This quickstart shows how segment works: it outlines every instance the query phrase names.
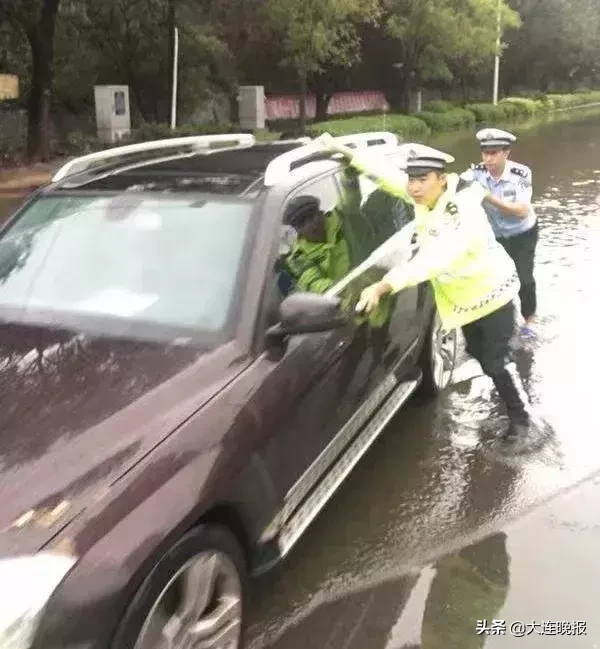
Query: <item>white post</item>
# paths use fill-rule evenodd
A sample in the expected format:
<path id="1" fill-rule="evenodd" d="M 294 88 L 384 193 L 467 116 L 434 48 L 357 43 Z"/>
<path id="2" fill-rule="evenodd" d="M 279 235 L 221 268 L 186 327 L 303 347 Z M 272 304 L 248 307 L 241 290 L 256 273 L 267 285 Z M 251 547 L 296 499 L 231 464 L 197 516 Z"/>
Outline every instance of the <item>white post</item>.
<path id="1" fill-rule="evenodd" d="M 416 112 L 421 114 L 422 110 L 422 91 L 420 88 L 417 92 L 417 103 Z"/>
<path id="2" fill-rule="evenodd" d="M 501 0 L 498 0 L 497 7 L 497 30 L 496 49 L 494 70 L 493 95 L 493 104 L 497 105 L 498 101 L 499 81 L 499 71 L 501 47 Z"/>
<path id="3" fill-rule="evenodd" d="M 176 128 L 177 112 L 177 92 L 178 70 L 178 48 L 179 44 L 178 33 L 178 29 L 175 27 L 174 34 L 174 44 L 173 67 L 173 80 L 172 95 L 171 118 L 171 128 L 172 130 Z"/>

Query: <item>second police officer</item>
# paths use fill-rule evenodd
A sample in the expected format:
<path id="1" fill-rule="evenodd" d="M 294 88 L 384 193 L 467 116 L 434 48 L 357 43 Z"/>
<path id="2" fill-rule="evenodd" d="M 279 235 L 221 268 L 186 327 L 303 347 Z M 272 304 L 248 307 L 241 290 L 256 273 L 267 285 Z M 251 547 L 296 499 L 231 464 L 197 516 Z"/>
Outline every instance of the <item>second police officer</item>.
<path id="1" fill-rule="evenodd" d="M 529 167 L 509 159 L 512 145 L 517 139 L 513 134 L 496 128 L 487 128 L 479 131 L 476 136 L 480 146 L 482 162 L 472 166 L 474 179 L 482 185 L 486 191 L 483 206 L 497 239 L 514 261 L 521 285 L 519 296 L 524 324 L 521 330 L 522 337 L 535 338 L 534 326 L 537 306 L 536 285 L 534 274 L 535 251 L 538 240 L 538 226 L 535 212 L 532 205 L 532 173 Z"/>

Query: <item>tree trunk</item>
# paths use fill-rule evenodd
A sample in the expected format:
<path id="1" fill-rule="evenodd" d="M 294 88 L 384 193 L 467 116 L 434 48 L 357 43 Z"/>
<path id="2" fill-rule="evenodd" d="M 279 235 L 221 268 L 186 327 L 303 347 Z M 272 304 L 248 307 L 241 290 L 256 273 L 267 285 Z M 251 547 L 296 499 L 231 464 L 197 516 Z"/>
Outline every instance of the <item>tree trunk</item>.
<path id="1" fill-rule="evenodd" d="M 315 121 L 318 122 L 326 121 L 328 117 L 328 109 L 330 101 L 332 97 L 331 93 L 322 92 L 317 89 L 316 96 L 316 112 Z"/>
<path id="2" fill-rule="evenodd" d="M 52 87 L 54 33 L 57 13 L 60 0 L 43 0 L 39 23 L 31 28 L 27 34 L 32 52 L 32 73 L 31 88 L 28 105 L 28 134 L 27 153 L 29 161 L 42 160 L 48 160 L 50 156 L 50 122 Z"/>
<path id="3" fill-rule="evenodd" d="M 230 124 L 239 124 L 240 118 L 239 102 L 238 98 L 239 94 L 239 88 L 236 86 L 228 93 L 228 97 L 230 110 L 230 116 L 229 120 Z"/>
<path id="4" fill-rule="evenodd" d="M 299 107 L 300 111 L 299 118 L 299 129 L 301 134 L 304 135 L 306 131 L 307 112 L 306 108 L 307 92 L 307 75 L 306 71 L 302 70 L 300 72 L 300 102 Z"/>
<path id="5" fill-rule="evenodd" d="M 412 86 L 408 77 L 404 77 L 398 87 L 395 99 L 395 108 L 404 114 L 408 114 L 410 111 L 411 96 Z"/>

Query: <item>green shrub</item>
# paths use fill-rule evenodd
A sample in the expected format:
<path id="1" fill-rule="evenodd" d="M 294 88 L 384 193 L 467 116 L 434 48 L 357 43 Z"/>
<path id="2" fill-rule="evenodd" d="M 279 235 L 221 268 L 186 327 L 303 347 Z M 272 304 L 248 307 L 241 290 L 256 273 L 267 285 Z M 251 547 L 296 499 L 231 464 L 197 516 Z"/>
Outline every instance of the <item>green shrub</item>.
<path id="1" fill-rule="evenodd" d="M 531 117 L 541 110 L 543 110 L 543 106 L 541 102 L 532 99 L 516 97 L 512 98 L 511 97 L 503 99 L 500 103 L 504 106 L 514 110 L 514 117 Z"/>
<path id="2" fill-rule="evenodd" d="M 508 119 L 512 110 L 501 104 L 496 105 L 485 103 L 475 103 L 473 104 L 467 104 L 465 108 L 475 114 L 476 120 L 478 122 L 498 122 Z"/>
<path id="3" fill-rule="evenodd" d="M 63 144 L 58 147 L 63 155 L 84 155 L 106 148 L 106 145 L 99 141 L 96 135 L 80 131 L 75 131 L 68 133 Z"/>
<path id="4" fill-rule="evenodd" d="M 556 104 L 548 95 L 544 94 L 540 94 L 540 95 L 533 98 L 538 101 L 542 109 L 543 110 L 548 111 L 556 108 Z"/>
<path id="5" fill-rule="evenodd" d="M 450 131 L 465 128 L 473 127 L 476 121 L 474 113 L 468 110 L 457 108 L 442 113 L 430 112 L 423 112 L 418 114 L 419 119 L 425 122 L 432 131 Z"/>
<path id="6" fill-rule="evenodd" d="M 431 100 L 433 101 L 426 102 L 423 106 L 423 112 L 436 113 L 444 113 L 455 109 L 456 107 L 452 102 L 445 100 Z"/>
<path id="7" fill-rule="evenodd" d="M 338 120 L 316 123 L 310 126 L 308 134 L 315 137 L 327 132 L 334 136 L 339 136 L 362 132 L 389 131 L 393 132 L 405 139 L 415 139 L 425 137 L 430 133 L 430 129 L 424 121 L 415 117 L 399 114 L 389 114 L 384 120 L 384 116 L 360 117 L 354 117 L 344 120 Z"/>
<path id="8" fill-rule="evenodd" d="M 548 94 L 547 96 L 549 100 L 551 100 L 555 108 L 568 108 L 577 106 L 581 106 L 592 103 L 600 102 L 600 91 L 585 91 L 574 94 Z"/>

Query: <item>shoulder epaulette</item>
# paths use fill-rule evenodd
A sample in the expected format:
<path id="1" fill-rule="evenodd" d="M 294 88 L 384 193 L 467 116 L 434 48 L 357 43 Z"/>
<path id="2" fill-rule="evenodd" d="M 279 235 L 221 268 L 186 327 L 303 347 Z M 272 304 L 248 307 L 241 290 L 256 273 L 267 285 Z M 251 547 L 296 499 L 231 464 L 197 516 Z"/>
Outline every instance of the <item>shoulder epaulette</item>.
<path id="1" fill-rule="evenodd" d="M 521 178 L 525 178 L 529 176 L 527 170 L 519 167 L 511 167 L 510 171 L 511 173 L 521 177 Z"/>

